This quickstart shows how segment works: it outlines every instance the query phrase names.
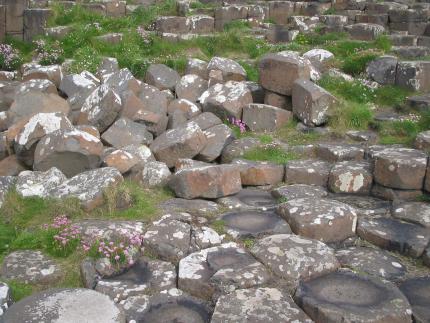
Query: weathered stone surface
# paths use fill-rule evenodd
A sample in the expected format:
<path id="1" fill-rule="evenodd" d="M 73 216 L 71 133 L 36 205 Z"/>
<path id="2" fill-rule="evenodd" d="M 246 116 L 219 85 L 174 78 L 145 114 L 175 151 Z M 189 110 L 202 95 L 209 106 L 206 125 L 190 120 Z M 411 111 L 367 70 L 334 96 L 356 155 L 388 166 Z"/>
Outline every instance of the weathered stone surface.
<path id="1" fill-rule="evenodd" d="M 111 89 L 107 84 L 103 84 L 95 89 L 85 100 L 80 111 L 78 119 L 78 124 L 88 124 L 96 127 L 101 132 L 105 131 L 116 119 L 121 108 L 121 99 L 118 94 Z"/>
<path id="2" fill-rule="evenodd" d="M 5 322 L 15 323 L 24 322 L 34 323 L 43 321 L 48 322 L 84 322 L 125 323 L 125 317 L 123 313 L 111 299 L 107 296 L 92 290 L 77 288 L 75 289 L 52 289 L 38 293 L 32 295 L 11 306 L 4 317 Z M 88 304 L 93 304 L 93 306 L 88 306 Z"/>
<path id="3" fill-rule="evenodd" d="M 251 131 L 274 131 L 279 128 L 285 125 L 289 121 L 292 116 L 289 111 L 272 106 L 264 104 L 250 104 L 244 107 L 242 120 L 247 126 Z"/>
<path id="4" fill-rule="evenodd" d="M 224 82 L 231 81 L 242 81 L 246 80 L 246 72 L 242 66 L 238 63 L 228 58 L 218 57 L 213 57 L 209 62 L 207 66 L 207 71 L 217 70 L 221 71 Z"/>
<path id="5" fill-rule="evenodd" d="M 358 275 L 351 272 L 341 272 L 334 273 L 305 282 L 301 282 L 295 294 L 294 298 L 298 305 L 315 321 L 340 322 L 364 322 L 368 321 L 393 322 L 412 322 L 411 317 L 411 309 L 407 300 L 395 285 L 387 281 L 383 281 L 373 277 Z"/>
<path id="6" fill-rule="evenodd" d="M 60 86 L 61 81 L 63 77 L 62 69 L 60 65 L 54 65 L 44 66 L 38 65 L 30 68 L 24 71 L 23 76 L 23 81 L 26 81 L 34 79 L 46 79 L 54 83 L 57 88 Z"/>
<path id="7" fill-rule="evenodd" d="M 167 184 L 171 177 L 171 173 L 169 169 L 166 164 L 162 162 L 153 161 L 151 162 L 144 163 L 141 169 L 135 173 L 132 177 L 140 186 L 148 188 L 161 187 Z"/>
<path id="8" fill-rule="evenodd" d="M 145 79 L 148 84 L 155 86 L 160 90 L 171 89 L 169 90 L 174 90 L 176 85 L 180 79 L 179 74 L 174 70 L 167 66 L 163 64 L 151 64 L 146 72 Z"/>
<path id="9" fill-rule="evenodd" d="M 391 280 L 398 280 L 404 277 L 406 273 L 406 267 L 401 263 L 399 259 L 393 256 L 388 252 L 377 249 L 365 247 L 350 247 L 350 248 L 338 250 L 336 252 L 336 256 L 342 266 L 349 268 L 357 272 L 361 272 Z"/>
<path id="10" fill-rule="evenodd" d="M 369 194 L 373 180 L 371 165 L 367 162 L 345 161 L 334 164 L 330 172 L 328 186 L 331 191 L 337 193 L 342 193 Z"/>
<path id="11" fill-rule="evenodd" d="M 114 167 L 122 174 L 129 172 L 135 165 L 139 163 L 139 159 L 132 154 L 124 150 L 113 150 L 112 152 L 103 157 L 103 165 L 110 167 Z"/>
<path id="12" fill-rule="evenodd" d="M 329 194 L 326 189 L 320 186 L 311 185 L 303 184 L 294 184 L 292 185 L 281 186 L 272 190 L 271 193 L 275 198 L 280 199 L 292 200 L 298 198 L 308 198 L 306 197 L 319 198 L 325 197 Z"/>
<path id="13" fill-rule="evenodd" d="M 196 102 L 202 93 L 207 90 L 208 84 L 206 80 L 195 74 L 187 74 L 182 77 L 178 82 L 175 87 L 175 92 L 178 98 L 186 99 L 191 101 Z"/>
<path id="14" fill-rule="evenodd" d="M 340 266 L 334 255 L 334 251 L 323 243 L 318 241 L 304 238 L 291 234 L 280 234 L 266 237 L 257 241 L 251 249 L 252 254 L 270 269 L 275 274 L 291 283 L 295 283 L 302 279 L 306 280 L 315 277 L 321 276 L 336 270 Z"/>
<path id="15" fill-rule="evenodd" d="M 200 114 L 195 117 L 190 119 L 190 122 L 194 122 L 202 129 L 200 130 L 205 130 L 220 124 L 222 123 L 221 119 L 219 118 L 214 114 L 210 112 L 205 112 Z"/>
<path id="16" fill-rule="evenodd" d="M 277 204 L 276 199 L 268 192 L 263 190 L 257 189 L 251 189 L 247 188 L 242 190 L 238 193 L 230 196 L 221 198 L 216 201 L 218 204 L 231 210 L 260 210 L 264 211 L 275 208 Z"/>
<path id="17" fill-rule="evenodd" d="M 104 191 L 108 188 L 117 185 L 123 181 L 121 174 L 117 169 L 110 167 L 97 169 L 88 171 L 72 177 L 55 188 L 50 192 L 50 196 L 57 198 L 64 198 L 71 197 L 79 199 L 84 209 L 91 210 L 96 207 L 102 205 L 104 201 Z"/>
<path id="18" fill-rule="evenodd" d="M 191 199 L 199 197 L 204 198 L 217 198 L 234 194 L 240 191 L 242 187 L 240 173 L 237 167 L 230 165 L 216 165 L 212 166 L 200 167 L 180 170 L 174 174 L 169 184 L 171 188 L 175 193 L 177 197 Z"/>
<path id="19" fill-rule="evenodd" d="M 290 225 L 294 233 L 310 238 L 320 240 L 326 242 L 339 242 L 344 240 L 349 237 L 354 236 L 357 223 L 357 215 L 354 209 L 348 205 L 334 200 L 326 199 L 304 198 L 300 198 L 285 202 L 278 207 L 278 213 L 285 218 Z"/>
<path id="20" fill-rule="evenodd" d="M 0 209 L 4 201 L 6 195 L 14 186 L 16 182 L 16 177 L 12 176 L 0 176 Z"/>
<path id="21" fill-rule="evenodd" d="M 310 160 L 303 160 L 291 161 L 287 163 L 285 171 L 285 182 L 288 184 L 304 184 L 311 185 L 324 186 L 323 187 L 327 185 L 329 175 L 331 167 L 329 163 L 324 161 L 316 160 L 308 159 Z"/>
<path id="22" fill-rule="evenodd" d="M 234 159 L 239 158 L 245 154 L 246 152 L 251 150 L 259 146 L 261 146 L 261 142 L 257 138 L 249 137 L 245 137 L 233 141 L 233 142 L 225 147 L 222 153 L 222 157 L 221 159 L 222 163 L 231 163 Z"/>
<path id="23" fill-rule="evenodd" d="M 148 145 L 152 143 L 153 139 L 153 135 L 147 130 L 146 126 L 126 118 L 120 118 L 114 123 L 105 131 L 101 137 L 103 141 L 116 148 L 121 148 L 125 146 L 132 145 Z"/>
<path id="24" fill-rule="evenodd" d="M 211 299 L 215 300 L 221 295 L 232 292 L 237 289 L 255 287 L 266 283 L 270 278 L 270 274 L 261 263 L 257 262 L 253 257 L 235 243 L 231 242 L 219 246 L 201 250 L 184 258 L 179 262 L 178 287 L 194 296 L 206 299 Z"/>
<path id="25" fill-rule="evenodd" d="M 159 204 L 158 207 L 165 213 L 172 213 L 183 212 L 191 214 L 193 216 L 208 216 L 217 213 L 220 209 L 217 203 L 210 201 L 200 199 L 196 199 L 190 200 L 179 198 L 173 198 Z"/>
<path id="26" fill-rule="evenodd" d="M 374 40 L 383 33 L 384 33 L 385 29 L 383 26 L 377 24 L 365 23 L 357 23 L 357 24 L 346 26 L 346 29 L 349 33 L 353 39 L 368 41 Z"/>
<path id="27" fill-rule="evenodd" d="M 418 224 L 426 228 L 430 228 L 430 208 L 429 204 L 421 202 L 395 202 L 391 211 L 392 216 L 401 220 Z"/>
<path id="28" fill-rule="evenodd" d="M 19 160 L 28 166 L 33 166 L 33 158 L 36 146 L 39 140 L 46 135 L 58 130 L 72 130 L 74 125 L 61 113 L 39 113 L 32 116 L 24 125 L 19 133 L 15 138 L 14 150 Z"/>
<path id="29" fill-rule="evenodd" d="M 260 73 L 260 78 L 259 83 L 266 89 L 284 95 L 291 95 L 292 93 L 293 84 L 298 78 L 309 80 L 310 78 L 310 70 L 309 61 L 302 58 L 295 52 L 285 51 L 273 54 L 268 54 L 261 58 L 259 67 Z"/>
<path id="30" fill-rule="evenodd" d="M 118 62 L 116 58 L 108 57 L 104 57 L 101 62 L 97 70 L 96 76 L 103 82 L 109 77 L 113 74 L 119 71 L 119 66 Z"/>
<path id="31" fill-rule="evenodd" d="M 17 193 L 24 197 L 40 197 L 44 198 L 49 196 L 50 191 L 67 180 L 66 176 L 59 170 L 54 167 L 45 172 L 33 171 L 24 171 L 19 174 L 17 178 L 16 185 L 16 189 Z"/>
<path id="32" fill-rule="evenodd" d="M 207 142 L 207 138 L 198 125 L 194 122 L 190 122 L 184 126 L 176 129 L 169 130 L 155 139 L 151 145 L 150 148 L 158 160 L 166 163 L 168 167 L 173 167 L 178 159 L 183 158 L 192 158 L 202 151 Z"/>
<path id="33" fill-rule="evenodd" d="M 206 80 L 208 79 L 208 74 L 207 65 L 208 63 L 202 60 L 195 58 L 188 58 L 187 61 L 185 69 L 185 74 L 192 74 L 197 75 Z"/>
<path id="34" fill-rule="evenodd" d="M 374 218 L 370 219 L 364 218 L 360 218 L 357 229 L 357 234 L 362 238 L 382 248 L 394 251 L 416 258 L 420 257 L 423 253 L 430 240 L 430 234 L 429 230 L 417 225 L 412 224 L 389 218 Z"/>
<path id="35" fill-rule="evenodd" d="M 46 93 L 58 94 L 56 86 L 51 81 L 44 79 L 31 79 L 33 80 L 26 81 L 21 83 L 16 89 L 16 95 L 22 95 L 31 91 Z"/>
<path id="36" fill-rule="evenodd" d="M 6 283 L 2 282 L 0 282 L 0 317 L 2 317 L 5 312 L 9 307 L 12 303 L 11 289 L 10 288 Z"/>
<path id="37" fill-rule="evenodd" d="M 257 238 L 265 235 L 278 234 L 287 234 L 292 232 L 288 224 L 273 211 L 249 210 L 245 210 L 243 211 L 230 212 L 220 216 L 219 219 L 223 224 L 226 232 L 234 238 Z"/>
<path id="38" fill-rule="evenodd" d="M 63 276 L 59 266 L 55 261 L 44 255 L 40 251 L 24 250 L 13 252 L 4 258 L 1 271 L 1 277 L 10 280 L 16 280 L 23 283 L 42 284 L 48 284 L 56 281 Z"/>
<path id="39" fill-rule="evenodd" d="M 398 63 L 396 75 L 396 85 L 409 89 L 413 91 L 418 91 L 425 92 L 430 90 L 430 81 L 429 77 L 430 69 L 430 62 L 422 61 L 403 61 Z"/>
<path id="40" fill-rule="evenodd" d="M 419 278 L 415 278 L 409 279 L 400 285 L 400 289 L 407 299 L 412 307 L 412 311 L 413 317 L 415 322 L 420 323 L 428 322 L 430 319 L 430 309 L 428 305 L 430 300 L 430 279 L 427 277 L 423 277 Z"/>
<path id="41" fill-rule="evenodd" d="M 304 79 L 298 79 L 293 83 L 292 90 L 292 106 L 294 115 L 300 119 L 306 126 L 319 126 L 327 122 L 329 109 L 336 103 L 335 97 L 325 90 L 311 81 Z"/>
<path id="42" fill-rule="evenodd" d="M 266 90 L 264 92 L 264 104 L 270 105 L 273 106 L 290 111 L 292 111 L 292 100 L 291 96 L 287 96 L 279 94 Z"/>
<path id="43" fill-rule="evenodd" d="M 224 124 L 220 124 L 213 127 L 204 130 L 204 133 L 207 138 L 207 142 L 205 147 L 199 153 L 196 158 L 202 161 L 209 162 L 213 161 L 218 158 L 221 154 L 224 148 L 234 140 L 235 136 L 231 128 Z"/>
<path id="44" fill-rule="evenodd" d="M 364 149 L 359 146 L 355 145 L 341 144 L 343 145 L 329 144 L 319 144 L 316 148 L 316 153 L 318 157 L 322 159 L 330 162 L 334 162 L 350 160 L 362 160 L 364 156 Z"/>
<path id="45" fill-rule="evenodd" d="M 430 131 L 422 131 L 424 132 L 420 132 L 417 136 L 414 143 L 415 148 L 425 151 L 427 153 L 429 153 L 430 151 Z"/>
<path id="46" fill-rule="evenodd" d="M 252 95 L 245 82 L 228 81 L 226 84 L 216 84 L 208 88 L 200 97 L 198 101 L 202 104 L 202 108 L 203 112 L 211 112 L 222 119 L 233 117 L 240 119 L 242 115 L 242 108 L 253 101 Z"/>
<path id="47" fill-rule="evenodd" d="M 175 164 L 175 172 L 177 172 L 184 169 L 198 168 L 200 167 L 213 166 L 214 164 L 209 163 L 192 159 L 180 158 Z"/>
<path id="48" fill-rule="evenodd" d="M 183 118 L 182 123 L 197 116 L 201 114 L 200 107 L 196 104 L 186 99 L 177 99 L 170 102 L 167 111 L 168 114 L 171 119 L 173 118 L 175 119 L 169 121 L 168 128 L 176 128 L 176 126 L 172 125 L 172 121 L 173 121 L 179 117 Z"/>
<path id="49" fill-rule="evenodd" d="M 427 165 L 427 155 L 421 151 L 407 148 L 395 148 L 387 148 L 379 151 L 375 151 L 372 156 L 374 160 L 374 178 L 376 182 L 384 186 L 399 189 L 420 189 L 422 188 Z"/>
<path id="50" fill-rule="evenodd" d="M 126 67 L 122 69 L 117 71 L 112 72 L 112 74 L 106 75 L 106 79 L 104 81 L 104 85 L 105 85 L 122 98 L 126 91 L 131 91 L 136 94 L 141 90 L 141 81 L 137 80 L 133 75 Z"/>
<path id="51" fill-rule="evenodd" d="M 378 183 L 374 183 L 371 192 L 372 195 L 378 198 L 383 199 L 395 201 L 395 200 L 412 201 L 416 201 L 419 197 L 423 195 L 423 190 L 412 190 L 396 189 L 379 185 Z"/>
<path id="52" fill-rule="evenodd" d="M 1 160 L 0 161 L 0 176 L 15 176 L 17 175 L 22 171 L 26 170 L 25 166 L 18 160 L 16 155 L 11 155 Z"/>
<path id="53" fill-rule="evenodd" d="M 52 167 L 56 167 L 63 172 L 66 176 L 71 177 L 84 171 L 98 167 L 101 162 L 101 157 L 103 146 L 99 139 L 85 132 L 77 130 L 57 130 L 49 134 L 39 141 L 35 149 L 34 162 L 33 166 L 35 170 L 45 171 Z"/>
<path id="54" fill-rule="evenodd" d="M 354 208 L 358 215 L 361 216 L 387 215 L 390 213 L 391 203 L 390 201 L 382 200 L 381 199 L 369 196 L 361 196 L 353 194 L 349 195 L 343 195 L 345 194 L 339 195 L 337 194 L 330 197 L 341 202 L 349 205 Z"/>
<path id="55" fill-rule="evenodd" d="M 372 61 L 367 65 L 366 70 L 367 75 L 373 80 L 380 84 L 387 85 L 389 84 L 394 85 L 396 78 L 396 72 L 398 60 L 395 56 L 381 56 Z"/>
<path id="56" fill-rule="evenodd" d="M 258 186 L 263 185 L 271 185 L 276 184 L 282 182 L 284 175 L 284 166 L 270 162 L 258 161 L 238 160 L 234 160 L 233 164 L 239 167 L 242 185 Z"/>
<path id="57" fill-rule="evenodd" d="M 307 316 L 294 302 L 291 297 L 281 290 L 274 288 L 252 288 L 248 289 L 237 290 L 230 294 L 221 296 L 218 300 L 211 321 L 213 323 L 239 323 L 265 321 L 284 322 L 309 323 L 313 322 Z"/>
<path id="58" fill-rule="evenodd" d="M 74 223 L 75 225 L 80 231 L 84 239 L 90 239 L 95 237 L 95 236 L 101 239 L 110 240 L 117 240 L 123 238 L 125 234 L 131 235 L 136 234 L 143 235 L 145 224 L 139 221 L 111 220 L 95 220 L 84 220 Z"/>
<path id="59" fill-rule="evenodd" d="M 81 91 L 88 93 L 96 88 L 99 84 L 98 79 L 89 72 L 85 71 L 79 74 L 73 74 L 64 76 L 61 81 L 59 89 L 65 94 L 70 97 Z"/>

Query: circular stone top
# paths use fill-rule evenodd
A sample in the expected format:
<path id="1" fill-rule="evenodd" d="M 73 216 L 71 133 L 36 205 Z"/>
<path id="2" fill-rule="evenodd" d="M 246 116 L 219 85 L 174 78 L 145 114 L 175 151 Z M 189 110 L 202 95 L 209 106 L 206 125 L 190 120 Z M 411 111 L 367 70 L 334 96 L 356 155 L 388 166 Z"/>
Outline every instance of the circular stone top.
<path id="1" fill-rule="evenodd" d="M 50 322 L 73 323 L 80 322 L 103 323 L 125 323 L 125 317 L 123 313 L 109 297 L 93 290 L 77 288 L 79 289 L 53 289 L 32 295 L 11 306 L 5 314 L 4 321 L 10 323 L 20 323 L 24 322 L 31 323 Z"/>
<path id="2" fill-rule="evenodd" d="M 339 271 L 305 282 L 301 282 L 295 294 L 295 299 L 299 306 L 303 308 L 312 319 L 317 321 L 324 317 L 326 321 L 335 322 L 364 322 L 371 321 L 386 322 L 390 321 L 401 322 L 411 322 L 411 311 L 409 303 L 397 287 L 393 284 L 387 281 L 383 281 L 373 277 L 358 275 L 348 271 Z"/>
<path id="3" fill-rule="evenodd" d="M 245 237 L 249 236 L 254 237 L 265 234 L 286 233 L 291 233 L 291 230 L 287 222 L 281 218 L 273 211 L 246 210 L 227 213 L 221 216 L 220 219 L 224 223 L 227 233 L 236 238 L 239 237 Z"/>

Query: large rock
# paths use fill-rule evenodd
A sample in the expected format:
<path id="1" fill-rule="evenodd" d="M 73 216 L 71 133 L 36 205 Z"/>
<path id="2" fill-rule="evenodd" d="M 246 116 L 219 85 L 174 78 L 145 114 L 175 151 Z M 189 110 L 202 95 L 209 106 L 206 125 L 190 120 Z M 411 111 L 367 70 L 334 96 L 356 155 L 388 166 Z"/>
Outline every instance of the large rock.
<path id="1" fill-rule="evenodd" d="M 62 68 L 60 65 L 52 65 L 46 66 L 36 65 L 38 66 L 33 66 L 23 71 L 23 81 L 26 81 L 36 79 L 45 79 L 50 81 L 55 84 L 56 87 L 59 88 L 63 77 Z"/>
<path id="2" fill-rule="evenodd" d="M 202 93 L 207 90 L 208 85 L 208 81 L 195 74 L 187 74 L 182 77 L 178 82 L 175 87 L 175 92 L 178 98 L 186 99 L 191 101 L 196 102 Z"/>
<path id="3" fill-rule="evenodd" d="M 171 89 L 169 90 L 174 90 L 176 85 L 180 79 L 179 75 L 176 71 L 165 65 L 161 64 L 151 64 L 148 69 L 146 73 L 145 79 L 147 83 L 156 87 L 160 90 Z"/>
<path id="4" fill-rule="evenodd" d="M 166 164 L 162 162 L 153 161 L 151 162 L 147 162 L 143 164 L 141 169 L 138 170 L 132 177 L 140 186 L 148 188 L 161 187 L 167 184 L 171 177 L 171 173 L 169 169 Z"/>
<path id="5" fill-rule="evenodd" d="M 369 276 L 359 275 L 349 272 L 341 272 L 334 273 L 305 282 L 301 282 L 294 296 L 295 300 L 298 304 L 314 321 L 321 322 L 367 322 L 371 321 L 386 322 L 412 322 L 411 317 L 412 312 L 409 304 L 407 300 L 395 285 L 387 281 L 383 281 Z"/>
<path id="6" fill-rule="evenodd" d="M 302 184 L 322 186 L 326 186 L 327 184 L 331 166 L 328 162 L 317 160 L 302 160 L 292 161 L 288 162 L 286 166 L 285 177 L 285 182 L 288 184 Z"/>
<path id="7" fill-rule="evenodd" d="M 224 148 L 234 140 L 235 136 L 231 128 L 224 124 L 221 124 L 204 130 L 204 134 L 206 135 L 207 139 L 207 143 L 203 150 L 197 155 L 197 159 L 202 161 L 209 162 L 213 161 L 218 158 L 221 154 Z"/>
<path id="8" fill-rule="evenodd" d="M 307 237 L 320 240 L 326 242 L 339 242 L 355 235 L 357 220 L 357 215 L 354 209 L 348 205 L 331 199 L 300 198 L 285 202 L 278 207 L 278 213 L 284 217 L 290 225 L 294 233 Z"/>
<path id="9" fill-rule="evenodd" d="M 285 51 L 280 53 L 267 54 L 261 59 L 259 68 L 260 74 L 260 84 L 266 89 L 284 95 L 291 95 L 292 93 L 293 83 L 298 79 L 310 80 L 310 68 L 309 61 L 299 56 L 296 52 Z"/>
<path id="10" fill-rule="evenodd" d="M 292 200 L 298 198 L 305 198 L 309 197 L 318 198 L 327 197 L 328 193 L 326 189 L 320 186 L 311 185 L 303 184 L 294 184 L 290 185 L 281 186 L 276 188 L 271 191 L 272 196 L 278 199 L 288 200 Z"/>
<path id="11" fill-rule="evenodd" d="M 221 296 L 218 300 L 210 323 L 236 323 L 259 322 L 263 321 L 307 323 L 313 322 L 307 316 L 294 302 L 291 297 L 281 290 L 276 288 L 254 288 L 250 289 L 245 289 L 237 290 L 230 294 Z"/>
<path id="12" fill-rule="evenodd" d="M 78 92 L 84 92 L 88 93 L 96 88 L 99 84 L 98 80 L 91 73 L 84 71 L 83 73 L 77 74 L 66 75 L 61 81 L 59 89 L 65 94 L 69 97 L 73 96 Z"/>
<path id="13" fill-rule="evenodd" d="M 330 172 L 328 186 L 331 191 L 337 193 L 342 193 L 369 194 L 373 180 L 371 165 L 368 162 L 344 161 L 335 164 Z"/>
<path id="14" fill-rule="evenodd" d="M 74 322 L 115 323 L 125 323 L 126 321 L 123 313 L 111 299 L 107 296 L 92 290 L 78 288 L 76 289 L 53 289 L 34 294 L 11 306 L 4 317 L 5 322 L 16 323 L 22 323 L 23 321 L 31 323 L 50 322 L 59 322 L 70 323 Z M 88 304 L 93 304 L 93 306 L 88 306 Z"/>
<path id="15" fill-rule="evenodd" d="M 415 223 L 427 228 L 430 228 L 430 207 L 428 203 L 418 202 L 395 202 L 391 211 L 392 216 L 401 220 L 410 222 Z"/>
<path id="16" fill-rule="evenodd" d="M 224 84 L 216 84 L 211 87 L 200 96 L 199 101 L 202 104 L 203 112 L 211 112 L 223 119 L 230 117 L 234 117 L 240 119 L 242 116 L 242 109 L 248 104 L 253 102 L 252 95 L 245 82 L 230 81 Z"/>
<path id="17" fill-rule="evenodd" d="M 33 171 L 23 171 L 18 175 L 15 188 L 17 193 L 24 197 L 38 197 L 45 198 L 49 196 L 50 191 L 67 180 L 66 176 L 59 170 L 54 167 L 45 172 Z"/>
<path id="18" fill-rule="evenodd" d="M 122 148 L 126 146 L 133 145 L 148 145 L 152 143 L 153 139 L 153 135 L 147 130 L 146 126 L 126 118 L 120 118 L 105 131 L 101 137 L 103 141 L 116 148 Z"/>
<path id="19" fill-rule="evenodd" d="M 403 61 L 398 63 L 397 67 L 396 76 L 396 85 L 400 86 L 413 91 L 427 92 L 430 91 L 430 62 L 426 61 Z"/>
<path id="20" fill-rule="evenodd" d="M 1 160 L 0 161 L 0 176 L 15 176 L 19 174 L 22 171 L 26 170 L 25 165 L 24 165 L 18 160 L 16 155 L 11 155 Z"/>
<path id="21" fill-rule="evenodd" d="M 353 39 L 359 40 L 368 41 L 374 40 L 383 33 L 384 33 L 385 29 L 383 26 L 377 24 L 363 23 L 359 23 L 357 24 L 351 25 L 346 27 L 346 29 L 349 33 Z"/>
<path id="22" fill-rule="evenodd" d="M 348 144 L 331 144 L 318 144 L 316 148 L 316 153 L 317 157 L 330 162 L 335 162 L 353 160 L 362 160 L 364 157 L 364 150 L 361 146 Z"/>
<path id="23" fill-rule="evenodd" d="M 407 299 L 412 307 L 413 317 L 415 322 L 420 323 L 428 322 L 430 319 L 430 307 L 428 306 L 430 299 L 430 277 L 418 277 L 416 278 L 412 278 L 407 280 L 400 285 L 400 289 Z"/>
<path id="24" fill-rule="evenodd" d="M 90 169 L 96 168 L 100 165 L 103 146 L 100 140 L 84 131 L 74 130 L 58 130 L 44 137 L 36 146 L 34 158 L 34 170 L 46 171 L 52 167 L 56 167 L 64 173 L 68 177 L 70 177 Z"/>
<path id="25" fill-rule="evenodd" d="M 233 164 L 238 166 L 240 168 L 240 172 L 242 185 L 258 186 L 263 185 L 273 185 L 282 182 L 284 175 L 284 166 L 279 164 L 271 163 L 273 162 L 258 161 L 238 160 L 234 160 Z"/>
<path id="26" fill-rule="evenodd" d="M 246 137 L 235 140 L 224 148 L 221 159 L 222 163 L 231 163 L 234 159 L 242 157 L 247 151 L 250 151 L 262 145 L 258 138 L 249 137 Z"/>
<path id="27" fill-rule="evenodd" d="M 214 165 L 180 170 L 174 174 L 169 184 L 169 185 L 178 197 L 189 199 L 200 197 L 205 198 L 217 198 L 234 194 L 240 191 L 242 187 L 241 182 L 240 171 L 236 166 L 228 165 Z"/>
<path id="28" fill-rule="evenodd" d="M 141 90 L 141 81 L 137 80 L 133 75 L 127 68 L 123 68 L 123 69 L 116 71 L 109 75 L 107 75 L 105 81 L 104 79 L 104 84 L 112 90 L 122 98 L 124 93 L 127 91 L 131 91 L 136 94 Z"/>
<path id="29" fill-rule="evenodd" d="M 164 133 L 155 139 L 151 145 L 150 148 L 158 160 L 166 163 L 168 167 L 173 167 L 178 159 L 183 158 L 192 158 L 202 151 L 207 143 L 207 139 L 204 133 L 196 123 L 190 122 L 184 126 L 176 129 L 169 130 Z"/>
<path id="30" fill-rule="evenodd" d="M 218 57 L 213 57 L 209 62 L 207 66 L 207 70 L 210 71 L 214 70 L 218 70 L 222 72 L 222 77 L 224 82 L 231 81 L 242 81 L 246 80 L 246 72 L 242 66 L 238 63 L 228 58 Z"/>
<path id="31" fill-rule="evenodd" d="M 366 72 L 369 77 L 380 84 L 385 85 L 391 85 L 395 84 L 398 59 L 393 56 L 381 56 L 372 61 L 367 65 Z"/>
<path id="32" fill-rule="evenodd" d="M 300 79 L 295 81 L 292 88 L 292 106 L 294 115 L 300 119 L 306 126 L 319 126 L 327 122 L 329 109 L 336 103 L 335 97 L 325 90 L 311 81 L 304 79 Z"/>
<path id="33" fill-rule="evenodd" d="M 257 241 L 251 249 L 252 254 L 270 269 L 276 275 L 292 283 L 296 283 L 300 280 L 306 280 L 316 277 L 325 275 L 337 269 L 339 265 L 333 250 L 323 243 L 318 241 L 304 238 L 290 234 L 280 234 L 266 237 Z"/>
<path id="34" fill-rule="evenodd" d="M 215 201 L 221 206 L 233 210 L 237 211 L 238 210 L 242 211 L 249 210 L 259 210 L 263 211 L 272 210 L 278 205 L 277 200 L 267 191 L 259 189 L 252 189 L 248 188 L 242 190 L 238 193 L 230 196 L 218 199 Z M 246 225 L 246 223 L 243 224 Z"/>
<path id="35" fill-rule="evenodd" d="M 0 209 L 6 197 L 6 196 L 10 190 L 12 190 L 16 182 L 16 177 L 12 176 L 0 176 Z"/>
<path id="36" fill-rule="evenodd" d="M 243 108 L 243 115 L 242 120 L 248 127 L 252 131 L 258 132 L 265 131 L 274 131 L 285 125 L 292 117 L 291 112 L 289 111 L 272 106 L 264 104 L 249 104 Z"/>

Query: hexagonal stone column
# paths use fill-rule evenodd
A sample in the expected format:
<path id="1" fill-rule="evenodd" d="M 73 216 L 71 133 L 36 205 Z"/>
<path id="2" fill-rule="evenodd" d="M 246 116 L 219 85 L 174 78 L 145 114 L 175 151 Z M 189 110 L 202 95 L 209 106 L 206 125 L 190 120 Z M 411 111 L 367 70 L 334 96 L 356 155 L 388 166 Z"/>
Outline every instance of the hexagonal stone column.
<path id="1" fill-rule="evenodd" d="M 304 184 L 322 186 L 326 186 L 331 167 L 329 163 L 324 161 L 316 160 L 308 159 L 310 160 L 301 160 L 291 161 L 287 163 L 285 173 L 285 182 L 288 184 Z"/>
<path id="2" fill-rule="evenodd" d="M 430 322 L 430 307 L 428 306 L 430 303 L 430 277 L 418 277 L 416 278 L 412 278 L 407 280 L 400 285 L 400 289 L 408 300 L 412 307 L 413 317 L 415 322 L 419 323 Z"/>
<path id="3" fill-rule="evenodd" d="M 329 189 L 333 192 L 338 193 L 363 194 L 369 194 L 373 181 L 371 166 L 368 162 L 344 161 L 335 164 L 330 172 L 328 184 Z"/>

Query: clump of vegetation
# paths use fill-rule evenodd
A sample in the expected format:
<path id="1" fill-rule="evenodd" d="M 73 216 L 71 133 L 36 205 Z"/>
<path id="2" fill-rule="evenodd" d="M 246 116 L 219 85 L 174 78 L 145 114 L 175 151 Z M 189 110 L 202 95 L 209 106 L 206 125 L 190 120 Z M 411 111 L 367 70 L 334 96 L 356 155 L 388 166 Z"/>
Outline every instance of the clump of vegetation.
<path id="1" fill-rule="evenodd" d="M 244 159 L 255 161 L 266 161 L 273 162 L 279 164 L 285 164 L 290 161 L 299 158 L 296 154 L 286 151 L 277 145 L 275 144 L 269 144 L 261 147 L 257 147 L 246 152 L 243 156 Z"/>
<path id="2" fill-rule="evenodd" d="M 22 63 L 22 58 L 20 52 L 15 48 L 11 45 L 7 44 L 0 44 L 0 70 L 12 71 L 18 69 L 19 67 Z"/>
<path id="3" fill-rule="evenodd" d="M 354 76 L 357 76 L 365 72 L 368 63 L 375 59 L 381 55 L 381 53 L 375 52 L 363 52 L 356 55 L 352 55 L 348 57 L 345 57 L 343 62 L 342 65 L 342 70 L 345 72 Z"/>
<path id="4" fill-rule="evenodd" d="M 63 63 L 65 59 L 64 56 L 64 51 L 59 41 L 54 41 L 52 42 L 42 39 L 34 41 L 35 47 L 35 51 L 37 55 L 37 59 L 41 65 L 48 65 L 59 64 Z"/>

